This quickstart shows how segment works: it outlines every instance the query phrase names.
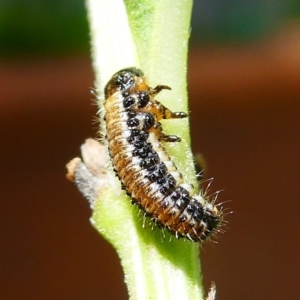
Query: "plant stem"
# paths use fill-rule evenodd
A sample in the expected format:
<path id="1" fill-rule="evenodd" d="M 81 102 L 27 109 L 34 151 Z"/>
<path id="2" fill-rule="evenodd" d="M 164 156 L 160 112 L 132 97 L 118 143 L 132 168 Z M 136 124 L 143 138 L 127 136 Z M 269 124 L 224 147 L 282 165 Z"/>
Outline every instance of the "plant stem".
<path id="1" fill-rule="evenodd" d="M 153 87 L 158 84 L 164 84 L 172 87 L 172 91 L 165 91 L 160 96 L 160 101 L 174 111 L 187 111 L 186 73 L 188 41 L 192 0 L 123 0 L 87 0 L 87 4 L 91 31 L 92 55 L 96 79 L 95 83 L 99 97 L 99 110 L 103 112 L 103 89 L 106 83 L 114 73 L 123 68 L 134 66 L 141 67 L 148 79 L 149 85 Z M 198 257 L 199 253 L 199 245 L 185 240 L 177 240 L 167 232 L 159 229 L 149 220 L 145 218 L 138 208 L 130 204 L 130 200 L 121 189 L 120 183 L 113 172 L 112 167 L 108 167 L 108 185 L 102 189 L 95 204 L 92 220 L 94 226 L 115 248 L 121 260 L 129 293 L 131 299 L 203 299 L 201 283 L 200 265 Z M 163 123 L 164 129 L 167 133 L 179 135 L 183 141 L 176 145 L 166 145 L 167 149 L 182 173 L 186 181 L 197 185 L 190 146 L 189 125 L 187 120 L 171 120 Z"/>

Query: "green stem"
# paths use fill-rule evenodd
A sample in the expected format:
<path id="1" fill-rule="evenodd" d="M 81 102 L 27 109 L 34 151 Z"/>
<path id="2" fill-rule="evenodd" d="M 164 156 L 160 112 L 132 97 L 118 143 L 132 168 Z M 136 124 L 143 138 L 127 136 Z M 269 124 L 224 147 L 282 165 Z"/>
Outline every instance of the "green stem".
<path id="1" fill-rule="evenodd" d="M 123 68 L 134 66 L 140 67 L 146 75 L 150 86 L 164 84 L 172 87 L 172 91 L 164 91 L 159 98 L 162 103 L 174 111 L 187 111 L 186 71 L 187 65 L 187 52 L 192 0 L 123 0 L 87 0 L 87 4 L 91 30 L 92 56 L 96 79 L 95 85 L 99 94 L 99 110 L 103 110 L 103 89 L 106 83 L 114 73 Z M 201 283 L 199 256 L 199 245 L 185 240 L 177 240 L 166 231 L 162 231 L 142 214 L 137 207 L 131 205 L 130 200 L 121 189 L 120 184 L 110 167 L 108 173 L 109 178 L 107 187 L 100 192 L 99 198 L 95 205 L 92 220 L 95 227 L 115 248 L 121 260 L 129 293 L 131 299 L 203 299 Z M 189 125 L 187 120 L 170 120 L 163 123 L 164 128 L 167 133 L 179 135 L 183 141 L 175 145 L 165 145 L 187 182 L 196 184 L 193 162 L 190 148 Z"/>

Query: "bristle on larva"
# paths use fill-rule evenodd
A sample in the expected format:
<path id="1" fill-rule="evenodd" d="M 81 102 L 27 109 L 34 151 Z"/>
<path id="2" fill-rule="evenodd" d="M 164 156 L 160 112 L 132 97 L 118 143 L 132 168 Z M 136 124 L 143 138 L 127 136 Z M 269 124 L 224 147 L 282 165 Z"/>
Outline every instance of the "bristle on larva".
<path id="1" fill-rule="evenodd" d="M 178 238 L 183 237 L 196 242 L 204 240 L 213 233 L 219 225 L 221 220 L 221 213 L 214 204 L 209 202 L 204 195 L 195 195 L 193 185 L 184 182 L 182 174 L 178 172 L 177 168 L 163 146 L 161 142 L 179 142 L 180 138 L 175 135 L 165 135 L 159 121 L 163 119 L 184 118 L 188 115 L 183 112 L 172 112 L 154 98 L 162 89 L 171 89 L 167 86 L 161 85 L 154 88 L 149 87 L 145 81 L 143 72 L 135 67 L 121 70 L 114 75 L 105 87 L 105 118 L 109 151 L 114 169 L 121 182 L 123 187 L 131 198 L 133 203 L 137 204 L 151 219 L 160 226 L 167 229 Z"/>

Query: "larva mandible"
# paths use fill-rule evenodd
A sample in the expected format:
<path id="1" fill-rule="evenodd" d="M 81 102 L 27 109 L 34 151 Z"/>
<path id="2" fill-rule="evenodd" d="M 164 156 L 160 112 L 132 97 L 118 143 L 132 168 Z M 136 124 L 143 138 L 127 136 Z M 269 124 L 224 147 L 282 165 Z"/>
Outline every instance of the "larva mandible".
<path id="1" fill-rule="evenodd" d="M 131 197 L 133 203 L 137 204 L 152 220 L 160 226 L 167 229 L 178 238 L 183 237 L 196 242 L 204 240 L 219 226 L 221 219 L 221 213 L 214 204 L 209 202 L 204 195 L 196 195 L 192 184 L 184 183 L 183 177 L 163 147 L 162 142 L 179 142 L 180 138 L 175 135 L 165 135 L 159 121 L 163 119 L 184 118 L 188 116 L 183 112 L 172 112 L 154 98 L 162 89 L 170 89 L 170 87 L 162 85 L 152 88 L 147 85 L 142 70 L 133 67 L 121 70 L 113 75 L 105 88 L 105 118 L 109 151 L 114 169 L 128 195 Z"/>

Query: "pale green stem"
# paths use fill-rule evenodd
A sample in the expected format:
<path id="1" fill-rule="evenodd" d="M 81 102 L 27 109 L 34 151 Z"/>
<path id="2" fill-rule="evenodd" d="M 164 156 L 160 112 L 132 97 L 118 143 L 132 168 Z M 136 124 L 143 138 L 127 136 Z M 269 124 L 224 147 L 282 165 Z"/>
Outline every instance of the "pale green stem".
<path id="1" fill-rule="evenodd" d="M 172 91 L 165 91 L 160 94 L 159 100 L 173 111 L 188 111 L 187 103 L 186 80 L 187 50 L 190 27 L 190 20 L 192 0 L 87 0 L 88 13 L 90 22 L 93 64 L 96 76 L 95 84 L 99 97 L 99 110 L 103 110 L 103 88 L 112 75 L 122 68 L 134 66 L 140 67 L 146 75 L 150 86 L 164 84 L 172 87 Z M 108 171 L 109 183 L 101 192 L 95 206 L 92 218 L 92 222 L 97 229 L 115 248 L 121 260 L 129 293 L 131 299 L 143 300 L 148 299 L 176 299 L 203 299 L 200 270 L 199 255 L 199 244 L 183 240 L 177 240 L 167 232 L 159 230 L 151 221 L 145 218 L 138 208 L 130 204 L 130 200 L 121 189 L 120 183 L 117 179 L 110 166 Z M 171 120 L 163 122 L 164 130 L 170 134 L 176 134 L 182 138 L 182 142 L 175 145 L 166 145 L 167 149 L 185 178 L 185 182 L 196 184 L 193 162 L 190 148 L 189 127 L 188 120 Z"/>

